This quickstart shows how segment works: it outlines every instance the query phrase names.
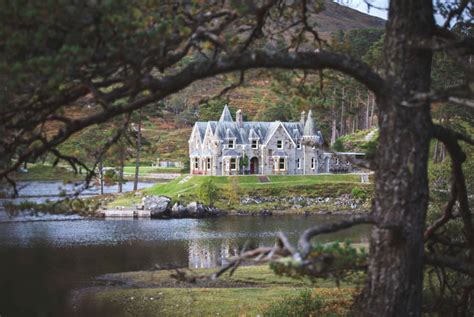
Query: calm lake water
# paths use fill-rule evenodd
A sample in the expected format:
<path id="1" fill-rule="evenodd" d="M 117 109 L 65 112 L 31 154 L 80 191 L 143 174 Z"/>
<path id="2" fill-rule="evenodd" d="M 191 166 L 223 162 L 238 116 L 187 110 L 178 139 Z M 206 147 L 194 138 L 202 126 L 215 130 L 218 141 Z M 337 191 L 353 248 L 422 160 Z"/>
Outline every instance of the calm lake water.
<path id="1" fill-rule="evenodd" d="M 27 217 L 11 221 L 4 217 L 0 219 L 0 313 L 1 317 L 14 315 L 39 316 L 64 315 L 68 300 L 72 290 L 93 285 L 96 277 L 107 273 L 153 269 L 156 265 L 163 267 L 189 267 L 194 268 L 219 266 L 225 257 L 235 254 L 248 240 L 250 247 L 273 244 L 277 232 L 282 231 L 294 242 L 301 231 L 315 224 L 341 219 L 340 216 L 315 216 L 232 217 L 223 217 L 215 219 L 143 220 L 118 220 L 62 219 L 43 221 L 39 218 L 34 221 Z M 368 242 L 369 226 L 359 226 L 339 233 L 320 236 L 320 241 L 329 241 L 350 239 L 354 242 Z"/>
<path id="2" fill-rule="evenodd" d="M 60 181 L 21 181 L 17 182 L 18 197 L 14 199 L 8 198 L 0 198 L 0 206 L 7 202 L 17 204 L 23 201 L 29 201 L 39 203 L 43 203 L 48 200 L 53 201 L 64 199 L 64 195 L 72 195 L 82 188 L 83 184 L 80 182 L 76 184 L 71 183 L 65 184 Z M 90 188 L 80 191 L 79 197 L 84 197 L 98 195 L 100 194 L 100 187 L 91 184 Z M 0 197 L 9 197 L 12 192 L 11 188 L 6 185 L 8 184 L 0 184 Z M 104 185 L 104 194 L 117 193 L 118 189 L 118 184 L 112 185 Z M 133 181 L 128 181 L 123 184 L 123 192 L 132 191 L 133 189 Z M 138 189 L 149 188 L 157 182 L 138 182 Z"/>

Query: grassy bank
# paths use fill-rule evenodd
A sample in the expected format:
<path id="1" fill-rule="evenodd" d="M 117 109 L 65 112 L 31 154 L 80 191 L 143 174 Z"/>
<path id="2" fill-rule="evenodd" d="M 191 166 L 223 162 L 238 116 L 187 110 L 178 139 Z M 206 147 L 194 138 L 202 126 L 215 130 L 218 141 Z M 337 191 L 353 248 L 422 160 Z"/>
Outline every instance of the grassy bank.
<path id="1" fill-rule="evenodd" d="M 181 168 L 173 167 L 161 167 L 145 166 L 141 166 L 139 170 L 139 176 L 146 176 L 152 174 L 179 173 L 177 174 L 181 173 Z M 124 169 L 124 173 L 127 174 L 133 174 L 134 176 L 135 170 L 135 166 L 125 166 Z"/>
<path id="2" fill-rule="evenodd" d="M 65 182 L 71 182 L 83 179 L 85 175 L 76 174 L 72 171 L 64 167 L 60 167 L 58 166 L 54 167 L 50 165 L 34 164 L 28 164 L 28 172 L 16 172 L 12 174 L 12 179 L 19 181 L 53 181 L 57 180 Z"/>
<path id="3" fill-rule="evenodd" d="M 358 187 L 362 188 L 368 192 L 372 192 L 372 184 L 360 184 L 360 176 L 355 174 L 329 174 L 323 175 L 268 176 L 268 180 L 262 182 L 258 176 L 241 176 L 235 177 L 217 176 L 213 177 L 209 176 L 194 176 L 190 177 L 185 175 L 167 183 L 157 184 L 142 191 L 146 195 L 163 195 L 184 203 L 192 201 L 199 200 L 199 192 L 201 185 L 210 179 L 216 186 L 219 193 L 218 198 L 215 204 L 218 208 L 225 209 L 232 209 L 238 207 L 239 210 L 252 212 L 255 208 L 273 208 L 277 206 L 285 208 L 288 206 L 282 206 L 281 202 L 271 202 L 262 204 L 231 206 L 228 205 L 228 201 L 229 191 L 240 197 L 278 197 L 278 198 L 295 196 L 310 197 L 338 197 L 343 194 L 351 194 L 354 187 Z M 141 198 L 131 194 L 126 194 L 117 198 L 112 204 L 116 206 L 130 206 L 139 202 Z M 302 208 L 299 212 L 304 212 L 306 208 Z"/>
<path id="4" fill-rule="evenodd" d="M 84 295 L 81 302 L 86 304 L 89 310 L 106 314 L 112 313 L 116 316 L 245 316 L 267 315 L 270 311 L 281 310 L 281 305 L 293 299 L 298 299 L 304 289 L 311 294 L 311 300 L 318 300 L 320 304 L 316 308 L 315 315 L 330 313 L 334 316 L 344 315 L 348 310 L 355 292 L 354 285 L 342 283 L 340 288 L 336 288 L 334 282 L 322 280 L 313 285 L 308 281 L 276 276 L 267 266 L 240 267 L 231 278 L 227 274 L 217 281 L 199 280 L 195 283 L 179 282 L 169 276 L 175 271 L 154 271 L 113 274 L 106 276 L 109 282 L 125 283 L 125 287 L 109 287 Z M 210 274 L 211 270 L 201 270 L 193 271 L 197 275 Z M 293 307 L 297 309 L 302 307 Z"/>

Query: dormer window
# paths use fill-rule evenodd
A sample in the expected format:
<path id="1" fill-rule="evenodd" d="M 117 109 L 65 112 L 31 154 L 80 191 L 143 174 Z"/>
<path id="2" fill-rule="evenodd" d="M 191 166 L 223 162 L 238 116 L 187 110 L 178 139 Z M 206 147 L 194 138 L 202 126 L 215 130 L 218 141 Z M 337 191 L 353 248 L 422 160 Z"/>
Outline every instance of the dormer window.
<path id="1" fill-rule="evenodd" d="M 298 141 L 297 145 L 297 149 L 301 149 L 302 146 L 300 141 L 299 143 Z"/>
<path id="2" fill-rule="evenodd" d="M 251 141 L 251 148 L 253 149 L 257 149 L 258 147 L 258 140 L 254 139 Z"/>
<path id="3" fill-rule="evenodd" d="M 234 141 L 233 139 L 229 139 L 228 142 L 228 148 L 230 149 L 234 149 Z"/>
<path id="4" fill-rule="evenodd" d="M 277 147 L 278 149 L 282 149 L 283 147 L 283 141 L 281 140 L 277 140 Z"/>

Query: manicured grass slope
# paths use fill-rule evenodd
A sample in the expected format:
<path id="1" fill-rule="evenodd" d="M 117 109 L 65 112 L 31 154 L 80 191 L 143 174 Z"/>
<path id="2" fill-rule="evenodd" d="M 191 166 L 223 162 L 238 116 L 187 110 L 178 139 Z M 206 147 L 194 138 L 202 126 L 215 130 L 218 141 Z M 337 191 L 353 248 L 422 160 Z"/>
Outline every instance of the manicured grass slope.
<path id="1" fill-rule="evenodd" d="M 289 176 L 269 176 L 270 182 L 260 182 L 257 176 L 238 176 L 236 179 L 243 194 L 250 192 L 255 193 L 260 190 L 264 193 L 270 190 L 275 190 L 275 194 L 279 194 L 281 188 L 290 191 L 293 189 L 302 189 L 302 187 L 317 185 L 314 189 L 321 186 L 325 187 L 341 183 L 348 183 L 352 184 L 360 182 L 360 176 L 351 174 L 337 174 L 339 175 Z M 229 182 L 230 177 L 222 176 L 192 176 L 187 182 L 180 184 L 185 175 L 170 182 L 165 184 L 158 184 L 144 191 L 148 194 L 159 195 L 166 195 L 176 199 L 180 195 L 197 195 L 199 186 L 210 178 L 220 188 L 224 188 Z"/>

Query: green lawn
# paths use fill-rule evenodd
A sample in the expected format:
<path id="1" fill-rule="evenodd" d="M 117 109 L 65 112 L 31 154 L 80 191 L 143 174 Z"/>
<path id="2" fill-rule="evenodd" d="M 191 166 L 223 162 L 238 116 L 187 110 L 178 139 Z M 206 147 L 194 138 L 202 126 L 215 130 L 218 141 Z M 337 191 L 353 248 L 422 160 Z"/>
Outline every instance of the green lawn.
<path id="1" fill-rule="evenodd" d="M 236 176 L 240 196 L 261 197 L 282 197 L 294 195 L 307 196 L 336 197 L 342 194 L 350 194 L 352 190 L 355 186 L 371 189 L 372 185 L 360 183 L 360 176 L 355 174 L 327 174 L 323 175 L 305 175 L 283 176 L 269 176 L 270 182 L 260 182 L 257 176 Z M 145 195 L 162 195 L 167 196 L 175 200 L 179 200 L 185 203 L 198 199 L 199 187 L 210 178 L 218 188 L 222 194 L 216 206 L 220 208 L 226 207 L 227 201 L 225 194 L 225 190 L 229 183 L 230 177 L 224 176 L 193 176 L 185 182 L 180 182 L 190 175 L 182 175 L 176 179 L 166 183 L 159 183 L 149 188 L 142 190 Z M 111 205 L 116 206 L 128 206 L 138 202 L 140 198 L 130 194 L 126 194 L 117 198 Z"/>
<path id="2" fill-rule="evenodd" d="M 12 176 L 14 180 L 21 181 L 49 181 L 58 180 L 66 182 L 71 182 L 77 180 L 85 179 L 85 175 L 75 174 L 72 170 L 57 166 L 55 167 L 49 165 L 35 164 L 30 164 L 27 166 L 28 172 L 25 173 L 21 172 L 15 172 Z"/>
<path id="3" fill-rule="evenodd" d="M 160 271 L 134 272 L 110 275 L 112 280 L 126 281 L 129 287 L 125 288 L 108 288 L 84 298 L 90 306 L 95 308 L 105 315 L 112 313 L 116 316 L 253 316 L 262 315 L 269 306 L 286 301 L 290 298 L 297 296 L 303 289 L 309 289 L 313 295 L 323 299 L 324 305 L 319 314 L 329 312 L 337 316 L 346 313 L 352 300 L 355 291 L 352 285 L 342 283 L 340 288 L 336 288 L 334 282 L 321 280 L 314 285 L 309 282 L 276 276 L 267 266 L 250 266 L 239 268 L 232 277 L 225 275 L 220 279 L 214 282 L 199 281 L 195 284 L 184 282 L 178 282 L 169 277 L 174 271 Z M 213 270 L 196 270 L 196 275 L 210 274 Z"/>
<path id="4" fill-rule="evenodd" d="M 145 166 L 141 166 L 139 170 L 139 175 L 142 176 L 150 174 L 171 173 L 179 173 L 181 172 L 181 168 L 173 167 L 159 167 Z M 127 174 L 134 174 L 135 172 L 135 166 L 125 166 L 124 169 L 124 173 Z"/>
<path id="5" fill-rule="evenodd" d="M 241 190 L 245 191 L 263 189 L 277 189 L 293 187 L 302 185 L 306 186 L 326 184 L 349 183 L 360 183 L 360 176 L 352 174 L 336 174 L 334 175 L 307 175 L 301 176 L 297 175 L 293 176 L 269 176 L 271 181 L 266 183 L 260 182 L 257 176 L 239 176 L 236 178 Z M 196 193 L 199 186 L 210 178 L 218 187 L 222 188 L 229 183 L 229 177 L 225 176 L 193 176 L 186 182 L 180 185 L 180 181 L 186 176 L 182 176 L 168 183 L 158 184 L 148 189 L 144 190 L 147 194 L 160 195 L 167 195 L 173 198 L 184 193 Z"/>

